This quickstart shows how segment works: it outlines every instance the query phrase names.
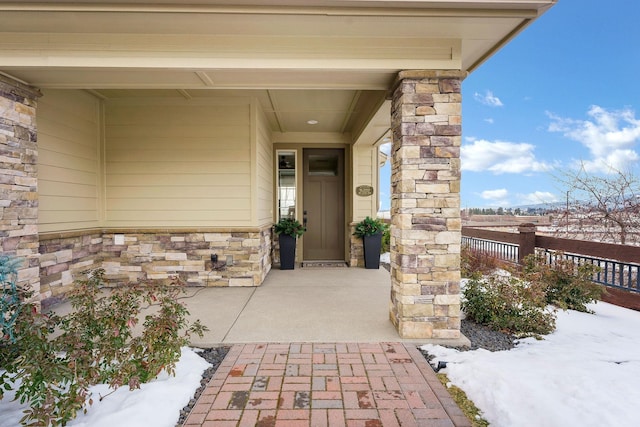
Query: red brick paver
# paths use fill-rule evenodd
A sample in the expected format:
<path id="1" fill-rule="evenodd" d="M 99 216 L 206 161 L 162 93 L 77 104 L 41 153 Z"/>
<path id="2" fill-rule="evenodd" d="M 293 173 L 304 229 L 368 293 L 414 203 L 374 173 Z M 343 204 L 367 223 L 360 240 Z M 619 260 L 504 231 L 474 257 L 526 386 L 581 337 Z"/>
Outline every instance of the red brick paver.
<path id="1" fill-rule="evenodd" d="M 185 422 L 185 426 L 192 426 L 324 427 L 346 427 L 471 426 L 469 422 L 453 401 L 419 351 L 413 346 L 400 343 L 379 343 L 369 344 L 347 343 L 321 344 L 297 343 L 293 344 L 254 344 L 236 345 L 232 347 Z"/>

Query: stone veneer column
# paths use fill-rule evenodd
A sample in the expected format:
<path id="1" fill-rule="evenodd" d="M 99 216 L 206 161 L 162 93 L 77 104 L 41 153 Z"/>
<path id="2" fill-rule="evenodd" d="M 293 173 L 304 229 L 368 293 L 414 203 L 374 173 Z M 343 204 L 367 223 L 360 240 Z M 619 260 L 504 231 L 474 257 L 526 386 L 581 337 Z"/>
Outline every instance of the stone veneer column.
<path id="1" fill-rule="evenodd" d="M 393 93 L 392 116 L 393 147 L 392 152 L 392 190 L 391 211 L 392 223 L 391 246 L 391 270 L 392 284 L 390 317 L 402 338 L 460 339 L 460 260 L 461 230 L 459 190 L 460 186 L 461 104 L 460 84 L 462 74 L 458 71 L 404 71 L 399 73 L 397 84 Z"/>
<path id="2" fill-rule="evenodd" d="M 36 99 L 42 95 L 37 89 L 23 84 L 0 74 L 0 245 L 3 254 L 17 256 L 24 260 L 18 275 L 18 284 L 29 285 L 37 297 L 40 291 L 39 272 L 39 244 L 37 223 L 38 219 L 37 166 Z"/>

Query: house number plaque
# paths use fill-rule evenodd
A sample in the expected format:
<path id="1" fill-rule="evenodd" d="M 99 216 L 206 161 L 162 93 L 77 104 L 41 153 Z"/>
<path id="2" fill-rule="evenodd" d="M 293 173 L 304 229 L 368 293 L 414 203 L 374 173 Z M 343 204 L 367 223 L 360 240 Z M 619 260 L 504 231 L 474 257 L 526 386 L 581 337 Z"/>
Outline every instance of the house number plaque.
<path id="1" fill-rule="evenodd" d="M 356 188 L 356 194 L 361 197 L 367 197 L 372 195 L 374 190 L 372 186 L 366 185 L 362 185 L 357 187 Z"/>

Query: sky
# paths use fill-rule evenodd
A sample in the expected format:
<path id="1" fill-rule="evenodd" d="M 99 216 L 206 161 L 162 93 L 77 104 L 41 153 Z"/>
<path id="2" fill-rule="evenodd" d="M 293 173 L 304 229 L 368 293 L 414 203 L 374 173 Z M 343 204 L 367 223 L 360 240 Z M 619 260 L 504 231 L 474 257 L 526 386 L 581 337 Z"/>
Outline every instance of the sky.
<path id="1" fill-rule="evenodd" d="M 508 207 L 564 201 L 567 189 L 557 178 L 582 166 L 590 173 L 601 174 L 612 168 L 619 170 L 633 170 L 640 165 L 640 39 L 640 2 L 629 0 L 559 0 L 558 3 L 466 78 L 462 85 L 463 135 L 462 152 L 461 207 Z M 388 169 L 381 173 L 381 210 L 389 210 Z"/>

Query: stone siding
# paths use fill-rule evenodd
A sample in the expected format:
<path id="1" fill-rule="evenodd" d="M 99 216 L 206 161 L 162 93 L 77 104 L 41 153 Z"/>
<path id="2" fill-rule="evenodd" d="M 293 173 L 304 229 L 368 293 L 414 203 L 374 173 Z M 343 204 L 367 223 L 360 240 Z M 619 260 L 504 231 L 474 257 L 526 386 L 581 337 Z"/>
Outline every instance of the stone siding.
<path id="1" fill-rule="evenodd" d="M 101 267 L 105 269 L 105 278 L 112 284 L 140 283 L 148 280 L 168 282 L 177 276 L 189 286 L 260 286 L 271 267 L 271 226 L 259 229 L 251 230 L 236 229 L 183 231 L 179 230 L 148 230 L 143 231 L 121 230 L 107 231 L 99 230 L 43 236 L 40 248 L 42 264 L 40 271 L 44 285 L 41 296 L 53 302 L 62 297 L 72 289 L 74 281 L 82 271 Z M 215 253 L 220 263 L 226 261 L 229 255 L 234 262 L 230 265 L 213 267 L 210 256 Z"/>
<path id="2" fill-rule="evenodd" d="M 18 272 L 18 285 L 29 287 L 38 295 L 40 291 L 38 239 L 38 230 L 37 225 L 38 213 L 37 162 L 38 155 L 36 121 L 36 101 L 42 94 L 37 90 L 0 74 L 0 247 L 2 254 L 21 257 L 24 261 Z"/>
<path id="3" fill-rule="evenodd" d="M 101 232 L 95 231 L 87 233 L 83 232 L 72 233 L 43 235 L 40 239 L 40 266 L 41 288 L 40 293 L 43 307 L 54 304 L 63 299 L 65 295 L 74 288 L 74 281 L 85 271 L 101 267 L 102 237 Z"/>
<path id="4" fill-rule="evenodd" d="M 456 71 L 406 71 L 399 74 L 398 83 L 393 94 L 392 109 L 393 145 L 392 149 L 391 254 L 391 272 L 392 284 L 390 317 L 402 338 L 456 339 L 460 337 L 460 259 L 461 231 L 459 190 L 460 186 L 461 104 L 460 84 L 462 75 Z"/>
<path id="5" fill-rule="evenodd" d="M 354 234 L 357 223 L 350 223 L 350 260 L 349 267 L 365 267 L 364 256 L 364 249 L 363 238 L 352 235 Z"/>

